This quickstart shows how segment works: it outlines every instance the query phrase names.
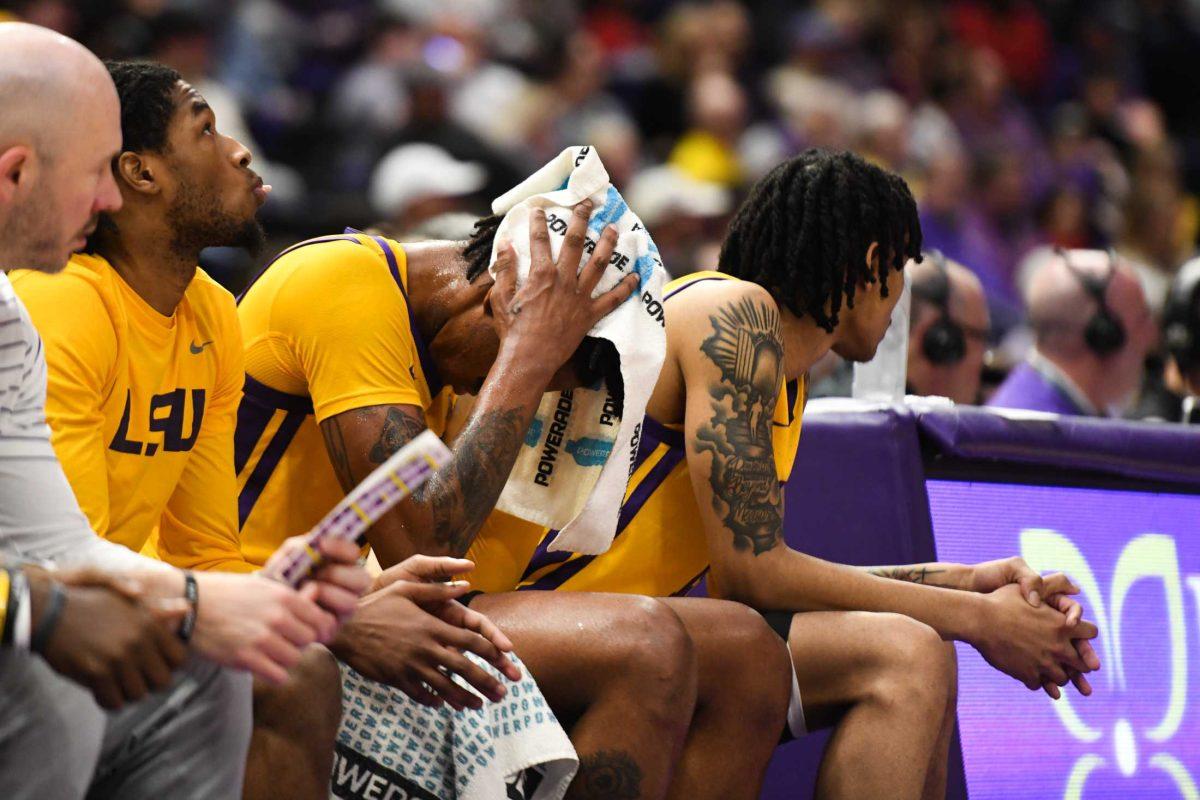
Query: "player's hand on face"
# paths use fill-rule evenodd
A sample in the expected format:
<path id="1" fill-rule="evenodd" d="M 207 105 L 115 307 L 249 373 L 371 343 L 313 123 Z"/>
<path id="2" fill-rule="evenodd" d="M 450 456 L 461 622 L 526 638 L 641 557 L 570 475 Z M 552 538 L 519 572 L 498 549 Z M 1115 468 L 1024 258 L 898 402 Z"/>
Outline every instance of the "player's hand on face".
<path id="1" fill-rule="evenodd" d="M 303 648 L 315 642 L 327 643 L 333 640 L 339 626 L 338 618 L 319 606 L 311 596 L 261 576 L 211 572 L 195 574 L 199 591 L 198 616 L 192 641 L 197 650 L 214 662 L 234 668 L 248 670 L 258 677 L 277 684 L 286 681 L 288 670 L 298 662 Z"/>
<path id="2" fill-rule="evenodd" d="M 115 709 L 170 685 L 173 671 L 183 663 L 187 654 L 186 647 L 173 632 L 189 608 L 182 598 L 163 601 L 142 601 L 140 587 L 134 582 L 93 569 L 55 573 L 67 595 L 60 617 L 43 649 L 43 656 L 54 670 L 89 689 L 101 707 Z M 44 615 L 52 580 L 45 572 L 31 573 L 30 580 L 36 608 Z"/>
<path id="3" fill-rule="evenodd" d="M 1017 584 L 1007 584 L 987 595 L 978 635 L 972 643 L 992 666 L 1018 680 L 1032 690 L 1054 686 L 1065 686 L 1072 678 L 1072 672 L 1082 674 L 1092 669 L 1079 652 L 1076 642 L 1094 639 L 1098 632 L 1094 624 L 1082 619 L 1071 625 L 1066 614 L 1045 603 L 1035 608 L 1029 604 Z"/>
<path id="4" fill-rule="evenodd" d="M 361 595 L 369 588 L 371 581 L 369 573 L 359 563 L 360 549 L 352 542 L 336 540 L 325 540 L 318 545 L 324 561 L 301 586 L 301 594 L 331 613 L 342 623 L 353 614 Z M 297 551 L 303 551 L 306 546 L 306 536 L 297 536 L 286 539 L 267 562 L 264 572 L 271 573 L 276 562 L 290 559 Z"/>
<path id="5" fill-rule="evenodd" d="M 495 265 L 496 281 L 488 299 L 502 343 L 518 347 L 523 358 L 535 360 L 552 374 L 571 357 L 586 334 L 597 322 L 624 302 L 639 285 L 637 273 L 631 273 L 609 291 L 593 299 L 592 294 L 611 259 L 618 237 L 614 226 L 605 227 L 584 269 L 578 269 L 587 241 L 587 229 L 592 203 L 586 200 L 574 207 L 557 261 L 552 258 L 546 215 L 542 209 L 534 209 L 530 217 L 529 239 L 531 266 L 521 287 L 516 287 L 516 255 L 510 244 L 499 247 Z"/>
<path id="6" fill-rule="evenodd" d="M 478 630 L 478 620 L 465 618 L 473 613 L 454 601 L 470 589 L 465 582 L 423 583 L 393 576 L 389 582 L 366 596 L 332 648 L 337 656 L 366 677 L 397 688 L 422 704 L 438 707 L 444 702 L 457 710 L 482 707 L 482 699 L 456 683 L 451 676 L 456 675 L 493 702 L 502 699 L 507 693 L 501 682 L 464 656 L 463 652 L 471 652 L 494 664 L 507 661 L 497 646 Z M 456 622 L 446 606 L 456 606 L 466 613 Z"/>

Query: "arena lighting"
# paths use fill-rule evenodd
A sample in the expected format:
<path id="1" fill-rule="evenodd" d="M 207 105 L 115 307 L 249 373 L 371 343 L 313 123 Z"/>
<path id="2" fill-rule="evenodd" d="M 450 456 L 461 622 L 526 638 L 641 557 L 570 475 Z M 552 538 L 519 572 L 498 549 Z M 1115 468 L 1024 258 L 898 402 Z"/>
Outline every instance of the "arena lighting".
<path id="1" fill-rule="evenodd" d="M 1068 687 L 1059 702 L 1002 679 L 971 648 L 960 646 L 959 716 L 968 789 L 972 798 L 1187 798 L 1200 798 L 1196 780 L 1200 773 L 1200 667 L 1200 496 L 1127 490 L 930 479 L 926 483 L 940 560 L 972 563 L 1018 551 L 1035 569 L 1065 571 L 1082 590 L 1080 599 L 1101 633 L 1096 647 L 1104 666 L 1091 680 L 1096 693 L 1085 700 Z"/>

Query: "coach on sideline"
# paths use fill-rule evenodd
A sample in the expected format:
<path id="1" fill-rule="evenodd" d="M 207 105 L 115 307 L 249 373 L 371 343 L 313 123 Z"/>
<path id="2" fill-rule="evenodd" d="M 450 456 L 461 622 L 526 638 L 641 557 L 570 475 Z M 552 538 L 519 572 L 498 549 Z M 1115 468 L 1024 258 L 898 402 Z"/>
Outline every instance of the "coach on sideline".
<path id="1" fill-rule="evenodd" d="M 228 798 L 240 795 L 250 724 L 249 679 L 217 665 L 233 665 L 279 679 L 300 647 L 333 638 L 340 618 L 351 612 L 367 581 L 352 546 L 326 550 L 333 564 L 300 592 L 254 576 L 187 574 L 103 540 L 91 533 L 53 452 L 44 418 L 46 367 L 40 339 L 5 275 L 0 278 L 0 429 L 0 547 L 12 559 L 48 559 L 75 571 L 54 573 L 30 567 L 0 570 L 4 646 L 0 653 L 0 798 Z M 0 23 L 0 267 L 59 271 L 102 213 L 122 204 L 109 165 L 121 142 L 117 94 L 102 64 L 79 44 L 37 26 Z M 188 658 L 188 640 L 201 657 Z"/>

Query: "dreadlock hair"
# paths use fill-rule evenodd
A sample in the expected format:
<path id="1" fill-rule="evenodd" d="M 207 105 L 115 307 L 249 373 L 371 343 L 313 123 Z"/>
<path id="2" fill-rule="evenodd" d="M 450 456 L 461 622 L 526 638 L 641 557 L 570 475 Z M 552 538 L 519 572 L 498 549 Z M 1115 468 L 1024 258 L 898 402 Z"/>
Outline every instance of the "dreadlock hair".
<path id="1" fill-rule="evenodd" d="M 139 152 L 162 152 L 166 146 L 168 125 L 176 109 L 174 95 L 176 85 L 182 78 L 176 70 L 157 63 L 145 61 L 105 61 L 106 66 L 118 92 L 121 112 L 122 151 Z"/>
<path id="2" fill-rule="evenodd" d="M 472 282 L 487 270 L 490 264 L 491 255 L 496 234 L 504 215 L 493 214 L 480 219 L 475 223 L 472 235 L 462 250 L 462 254 L 467 266 L 467 271 L 466 275 L 468 282 Z"/>
<path id="3" fill-rule="evenodd" d="M 888 272 L 902 269 L 909 258 L 921 261 L 922 235 L 915 202 L 903 178 L 869 163 L 853 153 L 810 149 L 774 168 L 754 186 L 731 222 L 719 256 L 719 271 L 762 285 L 780 302 L 799 317 L 809 314 L 820 327 L 831 333 L 837 325 L 843 303 L 851 309 L 858 284 L 879 282 L 882 296 L 886 297 Z M 877 267 L 867 265 L 865 255 L 872 241 L 878 243 Z"/>

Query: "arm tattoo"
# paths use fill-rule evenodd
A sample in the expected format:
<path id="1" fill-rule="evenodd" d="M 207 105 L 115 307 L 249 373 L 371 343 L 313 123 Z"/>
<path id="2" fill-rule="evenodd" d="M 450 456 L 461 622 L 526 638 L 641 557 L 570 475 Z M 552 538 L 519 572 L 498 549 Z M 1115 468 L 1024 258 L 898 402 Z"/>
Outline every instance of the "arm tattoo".
<path id="1" fill-rule="evenodd" d="M 885 578 L 922 584 L 937 586 L 942 585 L 935 579 L 930 579 L 931 576 L 946 572 L 944 569 L 931 569 L 921 566 L 902 566 L 898 567 L 886 567 L 874 568 L 867 570 L 870 574 Z"/>
<path id="2" fill-rule="evenodd" d="M 714 333 L 702 344 L 702 352 L 720 369 L 721 381 L 710 389 L 712 417 L 697 429 L 692 447 L 698 452 L 712 452 L 711 479 L 714 510 L 733 534 L 735 548 L 758 555 L 774 548 L 781 541 L 782 517 L 782 494 L 773 457 L 772 426 L 783 368 L 783 353 L 777 308 L 761 301 L 746 299 L 728 304 L 709 317 Z"/>
<path id="3" fill-rule="evenodd" d="M 566 797 L 570 800 L 638 800 L 641 796 L 642 771 L 630 755 L 621 751 L 600 751 L 580 757 L 579 769 L 568 790 Z"/>
<path id="4" fill-rule="evenodd" d="M 492 509 L 507 480 L 524 435 L 523 416 L 517 408 L 485 411 L 473 417 L 455 442 L 453 458 L 448 466 L 436 473 L 413 494 L 414 501 L 429 508 L 432 526 L 430 534 L 437 543 L 456 555 L 465 553 L 478 530 Z M 367 458 L 372 464 L 379 465 L 425 429 L 423 422 L 389 406 Z M 332 461 L 345 490 L 349 491 L 357 482 L 351 472 L 336 417 L 322 425 Z M 357 412 L 363 422 L 377 418 L 377 410 L 368 408 Z"/>

